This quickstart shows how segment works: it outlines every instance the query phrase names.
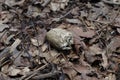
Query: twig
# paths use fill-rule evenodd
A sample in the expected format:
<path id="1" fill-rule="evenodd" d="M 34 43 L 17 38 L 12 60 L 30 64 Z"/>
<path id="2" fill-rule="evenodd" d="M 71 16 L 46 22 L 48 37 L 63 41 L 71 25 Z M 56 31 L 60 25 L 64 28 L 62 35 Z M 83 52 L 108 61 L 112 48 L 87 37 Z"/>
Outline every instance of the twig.
<path id="1" fill-rule="evenodd" d="M 61 73 L 60 71 L 53 71 L 55 72 L 45 73 L 47 74 L 42 74 L 38 76 L 32 77 L 34 78 L 31 78 L 36 80 L 46 78 L 51 77 L 55 75 L 57 75 Z"/>
<path id="2" fill-rule="evenodd" d="M 44 0 L 45 2 L 41 5 L 44 7 L 48 5 L 51 1 L 52 0 Z"/>
<path id="3" fill-rule="evenodd" d="M 120 13 L 120 9 L 119 9 L 116 15 L 113 19 L 113 21 L 112 19 L 109 23 L 105 24 L 107 25 L 96 32 L 99 32 L 106 28 L 110 25 L 114 23 L 116 18 L 117 18 Z"/>
<path id="4" fill-rule="evenodd" d="M 31 78 L 31 77 L 35 75 L 36 75 L 37 72 L 45 68 L 48 64 L 45 64 L 45 65 L 35 70 L 30 72 L 22 77 L 20 80 L 25 80 L 23 79 L 27 80 Z M 32 75 L 32 76 L 31 76 L 31 75 Z"/>

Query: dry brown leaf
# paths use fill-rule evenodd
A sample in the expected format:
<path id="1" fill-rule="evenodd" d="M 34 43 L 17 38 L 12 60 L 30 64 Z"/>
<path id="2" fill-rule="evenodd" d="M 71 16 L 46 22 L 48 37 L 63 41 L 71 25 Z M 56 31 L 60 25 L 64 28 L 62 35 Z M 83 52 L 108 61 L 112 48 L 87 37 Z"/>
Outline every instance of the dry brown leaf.
<path id="1" fill-rule="evenodd" d="M 19 69 L 14 68 L 16 67 L 11 66 L 8 71 L 9 71 L 8 74 L 10 76 L 16 76 L 22 71 Z"/>
<path id="2" fill-rule="evenodd" d="M 10 79 L 7 75 L 2 73 L 1 71 L 0 74 L 0 80 L 10 80 Z"/>
<path id="3" fill-rule="evenodd" d="M 120 35 L 120 28 L 117 28 L 117 31 Z"/>
<path id="4" fill-rule="evenodd" d="M 10 52 L 13 52 L 16 48 L 21 42 L 21 40 L 20 39 L 16 39 L 14 43 L 12 44 L 10 48 Z"/>
<path id="5" fill-rule="evenodd" d="M 4 42 L 5 44 L 9 44 L 11 39 L 15 36 L 14 34 L 7 37 L 7 38 Z"/>
<path id="6" fill-rule="evenodd" d="M 108 67 L 108 57 L 106 55 L 106 51 L 104 51 L 100 54 L 102 54 L 102 58 L 103 60 L 102 65 L 105 69 L 106 68 Z"/>
<path id="7" fill-rule="evenodd" d="M 28 10 L 26 14 L 27 16 L 31 16 L 36 17 L 40 15 L 41 15 L 41 10 L 38 8 L 30 5 L 29 7 L 28 5 Z"/>
<path id="8" fill-rule="evenodd" d="M 10 67 L 9 67 L 8 71 L 8 75 L 11 76 L 24 75 L 29 72 L 30 72 L 30 69 L 28 67 L 18 68 L 14 67 L 16 66 L 12 66 Z"/>
<path id="9" fill-rule="evenodd" d="M 115 36 L 117 37 L 112 38 L 110 44 L 106 47 L 112 51 L 116 51 L 116 49 L 120 47 L 120 36 Z"/>
<path id="10" fill-rule="evenodd" d="M 80 74 L 86 75 L 86 74 L 91 72 L 93 70 L 91 70 L 87 67 L 80 65 L 75 65 L 72 67 L 76 70 L 78 71 L 76 72 L 82 73 Z"/>
<path id="11" fill-rule="evenodd" d="M 52 0 L 50 4 L 50 9 L 53 11 L 59 11 L 60 9 L 64 9 L 67 4 L 68 4 L 69 0 Z"/>
<path id="12" fill-rule="evenodd" d="M 109 73 L 107 77 L 105 77 L 105 80 L 116 80 L 116 78 L 115 74 L 110 73 L 110 75 Z"/>
<path id="13" fill-rule="evenodd" d="M 31 39 L 32 44 L 35 46 L 40 46 L 44 43 L 46 35 L 46 30 L 44 29 L 39 29 L 38 33 L 39 31 L 39 33 L 36 37 L 32 38 Z"/>
<path id="14" fill-rule="evenodd" d="M 34 46 L 38 46 L 42 45 L 42 42 L 39 40 L 31 38 L 31 41 Z"/>
<path id="15" fill-rule="evenodd" d="M 44 53 L 48 48 L 48 45 L 47 44 L 43 44 L 41 48 L 41 49 Z"/>
<path id="16" fill-rule="evenodd" d="M 4 31 L 0 33 L 1 40 L 0 41 L 3 43 L 7 40 L 8 36 L 7 34 L 9 33 L 5 31 L 7 30 Z"/>
<path id="17" fill-rule="evenodd" d="M 4 74 L 8 73 L 9 65 L 6 65 L 1 68 L 1 72 L 6 73 Z"/>
<path id="18" fill-rule="evenodd" d="M 7 11 L 3 11 L 1 12 L 0 13 L 0 23 L 5 23 L 9 22 L 9 21 L 13 16 L 14 15 L 9 13 L 11 12 Z"/>
<path id="19" fill-rule="evenodd" d="M 24 5 L 22 4 L 26 1 L 25 0 L 21 0 L 16 2 L 16 0 L 5 0 L 5 4 L 6 4 L 11 7 L 17 5 L 22 6 L 20 5 Z"/>
<path id="20" fill-rule="evenodd" d="M 2 24 L 0 21 L 0 32 L 1 32 L 5 29 L 10 27 L 6 24 Z"/>
<path id="21" fill-rule="evenodd" d="M 20 73 L 18 74 L 23 75 L 24 75 L 29 72 L 30 72 L 30 69 L 28 67 L 24 67 L 23 70 L 22 68 Z"/>
<path id="22" fill-rule="evenodd" d="M 78 19 L 65 19 L 66 22 L 76 24 L 81 24 L 80 20 Z"/>
<path id="23" fill-rule="evenodd" d="M 91 37 L 95 36 L 95 31 L 93 30 L 83 31 L 83 29 L 79 27 L 71 26 L 72 27 L 67 29 L 70 30 L 72 32 L 74 33 L 72 34 L 75 34 L 81 37 L 89 38 L 93 38 Z"/>
<path id="24" fill-rule="evenodd" d="M 74 69 L 67 67 L 65 68 L 63 68 L 63 72 L 68 75 L 71 80 L 73 80 L 73 79 L 77 74 L 77 73 Z"/>

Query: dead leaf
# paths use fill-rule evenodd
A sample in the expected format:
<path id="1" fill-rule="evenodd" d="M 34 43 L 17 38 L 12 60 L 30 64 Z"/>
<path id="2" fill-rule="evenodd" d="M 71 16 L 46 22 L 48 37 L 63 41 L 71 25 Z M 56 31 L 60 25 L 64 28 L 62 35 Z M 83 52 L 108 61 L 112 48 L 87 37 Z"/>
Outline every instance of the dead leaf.
<path id="1" fill-rule="evenodd" d="M 31 38 L 31 41 L 34 46 L 38 46 L 42 45 L 42 43 L 39 39 L 39 41 L 36 39 Z"/>
<path id="2" fill-rule="evenodd" d="M 65 68 L 64 66 L 63 71 L 64 73 L 68 75 L 71 80 L 73 80 L 73 79 L 77 74 L 77 73 L 74 69 L 67 67 Z"/>
<path id="3" fill-rule="evenodd" d="M 34 6 L 30 6 L 32 5 L 28 6 L 28 10 L 26 14 L 26 15 L 30 17 L 31 16 L 36 17 L 40 15 L 41 15 L 41 10 L 38 8 Z M 44 16 L 43 14 L 42 16 Z"/>
<path id="4" fill-rule="evenodd" d="M 106 51 L 104 51 L 100 54 L 102 54 L 102 58 L 103 60 L 102 65 L 105 69 L 106 68 L 108 67 L 108 57 L 106 55 Z"/>
<path id="5" fill-rule="evenodd" d="M 10 76 L 17 76 L 21 71 L 21 70 L 16 68 L 12 66 L 11 66 L 8 71 L 9 71 L 8 74 Z"/>
<path id="6" fill-rule="evenodd" d="M 5 0 L 5 4 L 6 4 L 11 7 L 17 5 L 21 6 L 25 1 L 26 0 L 15 1 L 17 0 Z"/>
<path id="7" fill-rule="evenodd" d="M 47 50 L 48 46 L 47 44 L 43 44 L 41 48 L 42 51 L 45 52 Z"/>
<path id="8" fill-rule="evenodd" d="M 51 8 L 51 10 L 55 11 L 59 11 L 60 9 L 60 5 L 56 3 L 54 3 L 52 2 L 50 6 Z"/>
<path id="9" fill-rule="evenodd" d="M 9 44 L 11 39 L 15 36 L 14 34 L 7 37 L 7 38 L 4 42 L 5 44 Z"/>
<path id="10" fill-rule="evenodd" d="M 120 28 L 117 28 L 117 31 L 120 35 Z"/>
<path id="11" fill-rule="evenodd" d="M 70 30 L 73 34 L 77 34 L 78 36 L 88 38 L 93 38 L 91 37 L 95 36 L 95 31 L 93 30 L 83 31 L 83 29 L 81 27 L 71 26 L 72 27 L 67 29 Z"/>
<path id="12" fill-rule="evenodd" d="M 86 75 L 86 74 L 91 72 L 92 71 L 88 69 L 90 68 L 80 65 L 74 65 L 73 68 L 78 72 L 84 75 Z"/>
<path id="13" fill-rule="evenodd" d="M 1 72 L 5 73 L 6 75 L 8 73 L 9 65 L 6 65 L 1 68 Z"/>
<path id="14" fill-rule="evenodd" d="M 115 74 L 109 73 L 107 77 L 105 77 L 105 80 L 116 80 L 116 78 Z"/>
<path id="15" fill-rule="evenodd" d="M 4 24 L 0 23 L 0 32 L 1 32 L 5 29 L 10 27 L 6 24 Z"/>
<path id="16" fill-rule="evenodd" d="M 107 47 L 108 49 L 112 51 L 116 51 L 116 49 L 120 47 L 120 36 L 115 36 L 117 37 L 112 38 L 110 43 Z"/>
<path id="17" fill-rule="evenodd" d="M 80 20 L 78 19 L 65 19 L 66 22 L 76 24 L 81 24 Z"/>
<path id="18" fill-rule="evenodd" d="M 3 74 L 1 71 L 0 73 L 0 80 L 9 80 L 11 79 L 7 76 L 9 75 Z"/>
<path id="19" fill-rule="evenodd" d="M 9 11 L 4 11 L 0 12 L 0 23 L 5 23 L 9 22 L 9 19 L 10 21 L 13 16 L 14 15 L 9 12 Z"/>
<path id="20" fill-rule="evenodd" d="M 30 72 L 30 69 L 28 67 L 24 67 L 23 70 L 22 68 L 20 73 L 18 74 L 23 75 L 24 75 L 29 72 Z"/>
<path id="21" fill-rule="evenodd" d="M 10 49 L 10 53 L 14 51 L 16 48 L 21 42 L 21 40 L 20 39 L 16 39 L 14 43 L 11 45 Z"/>
<path id="22" fill-rule="evenodd" d="M 69 0 L 59 0 L 55 1 L 57 0 L 52 0 L 50 4 L 50 9 L 53 11 L 59 11 L 60 9 L 64 9 L 67 4 L 68 4 Z"/>
<path id="23" fill-rule="evenodd" d="M 38 33 L 39 31 L 38 35 L 35 36 L 37 37 L 31 38 L 32 45 L 33 44 L 35 46 L 40 46 L 44 43 L 46 35 L 46 30 L 44 29 L 39 29 Z"/>

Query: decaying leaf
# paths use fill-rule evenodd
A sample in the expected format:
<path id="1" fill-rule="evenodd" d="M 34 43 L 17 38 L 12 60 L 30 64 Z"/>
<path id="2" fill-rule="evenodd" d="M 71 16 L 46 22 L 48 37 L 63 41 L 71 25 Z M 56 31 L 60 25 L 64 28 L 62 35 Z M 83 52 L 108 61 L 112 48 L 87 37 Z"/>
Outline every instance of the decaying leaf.
<path id="1" fill-rule="evenodd" d="M 59 11 L 60 9 L 64 9 L 67 4 L 68 4 L 69 0 L 59 0 L 55 1 L 57 0 L 52 0 L 50 4 L 50 6 L 51 10 L 55 11 Z"/>
<path id="2" fill-rule="evenodd" d="M 8 71 L 8 75 L 11 76 L 24 75 L 26 75 L 24 74 L 30 71 L 31 70 L 27 67 L 26 67 L 19 69 L 21 68 L 17 68 L 14 66 L 10 66 L 12 67 L 9 67 Z"/>
<path id="3" fill-rule="evenodd" d="M 110 44 L 108 45 L 108 49 L 110 49 L 112 51 L 116 51 L 116 49 L 120 47 L 120 36 L 117 36 L 112 39 L 111 40 Z"/>
<path id="4" fill-rule="evenodd" d="M 34 46 L 38 46 L 42 45 L 42 43 L 39 39 L 39 41 L 36 39 L 31 39 L 31 41 Z"/>
<path id="5" fill-rule="evenodd" d="M 16 35 L 11 35 L 8 37 L 7 38 L 4 42 L 7 44 L 9 44 L 11 39 Z"/>
<path id="6" fill-rule="evenodd" d="M 72 34 L 77 34 L 78 36 L 88 38 L 93 38 L 91 37 L 95 36 L 95 31 L 93 30 L 84 31 L 81 27 L 71 26 L 73 27 L 67 29 L 70 30 L 72 32 L 74 33 Z"/>
<path id="7" fill-rule="evenodd" d="M 93 45 L 93 47 L 92 45 L 88 51 L 85 51 L 85 55 L 84 53 L 86 61 L 90 64 L 92 64 L 96 61 L 97 61 L 97 65 L 101 63 L 102 60 L 101 55 L 102 57 L 102 53 L 100 49 L 100 47 L 99 49 L 97 45 Z M 95 66 L 95 65 L 94 64 L 94 66 Z"/>
<path id="8" fill-rule="evenodd" d="M 8 11 L 4 11 L 0 12 L 0 23 L 7 23 L 8 22 L 13 18 L 13 14 L 9 14 L 11 13 Z"/>
<path id="9" fill-rule="evenodd" d="M 22 71 L 19 69 L 17 69 L 11 66 L 8 71 L 9 71 L 9 75 L 12 76 L 16 76 Z"/>
<path id="10" fill-rule="evenodd" d="M 65 19 L 66 22 L 76 24 L 81 24 L 80 20 L 78 19 Z"/>
<path id="11" fill-rule="evenodd" d="M 18 1 L 12 0 L 5 0 L 5 4 L 6 4 L 11 7 L 16 5 L 20 5 L 21 6 L 25 1 L 26 0 L 21 0 L 17 2 Z"/>
<path id="12" fill-rule="evenodd" d="M 26 14 L 27 16 L 31 16 L 36 17 L 40 15 L 41 15 L 41 10 L 38 8 L 30 5 L 28 8 L 28 10 Z"/>
<path id="13" fill-rule="evenodd" d="M 117 31 L 120 35 L 120 28 L 117 28 Z"/>
<path id="14" fill-rule="evenodd" d="M 4 24 L 0 23 L 0 32 L 1 32 L 5 29 L 10 27 L 6 24 Z"/>
<path id="15" fill-rule="evenodd" d="M 68 75 L 71 80 L 73 80 L 73 79 L 77 74 L 77 73 L 74 69 L 67 67 L 65 68 L 63 68 L 63 72 Z"/>
<path id="16" fill-rule="evenodd" d="M 10 48 L 10 52 L 13 52 L 16 48 L 21 42 L 21 40 L 20 39 L 16 39 L 14 43 L 12 44 Z"/>
<path id="17" fill-rule="evenodd" d="M 48 45 L 47 44 L 43 44 L 41 48 L 42 51 L 44 52 L 48 47 Z"/>
<path id="18" fill-rule="evenodd" d="M 66 80 L 66 76 L 68 80 L 119 80 L 120 57 L 119 52 L 120 54 L 120 12 L 119 7 L 115 3 L 119 2 L 119 0 L 108 0 L 114 2 L 114 4 L 108 5 L 105 2 L 105 0 L 0 0 L 0 72 L 0 80 L 33 80 L 31 79 L 40 80 Z M 54 32 L 50 34 L 49 38 L 54 37 L 51 41 L 47 39 L 47 33 L 52 30 Z M 61 28 L 58 30 L 54 31 L 55 28 Z M 56 44 L 53 46 L 51 45 Z M 59 51 L 58 49 L 59 46 Z M 57 76 L 56 74 L 57 71 Z"/>
<path id="19" fill-rule="evenodd" d="M 40 28 L 39 33 L 36 37 L 32 38 L 31 39 L 32 44 L 35 46 L 39 46 L 43 44 L 45 40 L 46 34 L 46 30 L 45 29 L 41 29 Z"/>
<path id="20" fill-rule="evenodd" d="M 29 72 L 30 72 L 30 69 L 28 67 L 24 67 L 23 70 L 22 68 L 20 73 L 18 74 L 23 75 L 24 75 Z"/>
<path id="21" fill-rule="evenodd" d="M 116 78 L 115 74 L 110 73 L 106 78 L 105 76 L 105 80 L 116 80 Z"/>

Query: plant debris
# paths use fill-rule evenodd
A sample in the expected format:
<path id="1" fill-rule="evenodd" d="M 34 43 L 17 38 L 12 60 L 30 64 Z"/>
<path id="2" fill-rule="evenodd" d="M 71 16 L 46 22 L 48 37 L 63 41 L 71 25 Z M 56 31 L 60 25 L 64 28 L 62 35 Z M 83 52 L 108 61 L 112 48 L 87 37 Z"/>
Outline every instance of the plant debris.
<path id="1" fill-rule="evenodd" d="M 0 80 L 120 80 L 120 22 L 120 0 L 0 0 Z"/>

